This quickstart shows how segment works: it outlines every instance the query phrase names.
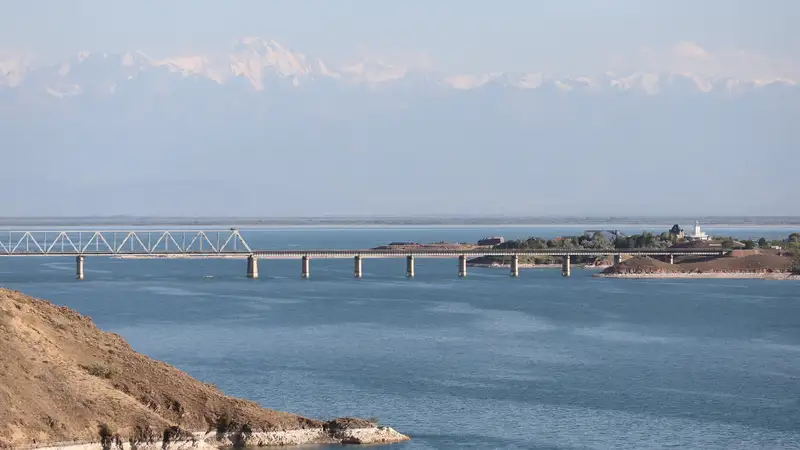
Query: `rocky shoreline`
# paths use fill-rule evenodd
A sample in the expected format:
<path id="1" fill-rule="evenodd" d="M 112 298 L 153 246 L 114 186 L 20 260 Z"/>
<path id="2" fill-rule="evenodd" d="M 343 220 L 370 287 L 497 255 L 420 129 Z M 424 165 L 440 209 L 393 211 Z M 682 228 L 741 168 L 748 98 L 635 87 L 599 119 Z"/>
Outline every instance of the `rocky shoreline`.
<path id="1" fill-rule="evenodd" d="M 349 445 L 357 444 L 368 445 L 388 444 L 409 440 L 409 438 L 389 427 L 373 426 L 369 427 L 349 428 L 334 431 L 322 428 L 279 431 L 243 433 L 239 432 L 221 434 L 214 432 L 194 432 L 175 440 L 154 439 L 132 440 L 125 441 L 113 439 L 106 441 L 62 442 L 46 444 L 39 446 L 33 445 L 10 447 L 23 450 L 93 450 L 111 448 L 118 450 L 156 450 L 187 449 L 208 450 L 225 448 L 294 446 L 336 444 Z"/>

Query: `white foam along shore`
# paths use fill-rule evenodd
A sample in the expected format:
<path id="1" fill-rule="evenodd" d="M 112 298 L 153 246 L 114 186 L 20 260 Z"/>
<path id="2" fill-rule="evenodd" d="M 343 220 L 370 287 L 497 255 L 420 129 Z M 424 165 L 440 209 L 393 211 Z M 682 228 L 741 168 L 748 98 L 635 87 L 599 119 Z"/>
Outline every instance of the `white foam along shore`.
<path id="1" fill-rule="evenodd" d="M 137 442 L 133 447 L 130 442 L 111 443 L 110 448 L 116 450 L 207 450 L 236 447 L 262 447 L 330 444 L 361 444 L 370 445 L 395 443 L 409 440 L 410 438 L 389 427 L 377 426 L 365 428 L 351 428 L 333 431 L 316 428 L 263 432 L 255 432 L 244 435 L 237 433 L 194 432 L 190 438 L 165 443 L 161 440 L 149 442 Z M 19 449 L 54 450 L 96 450 L 104 448 L 101 442 L 68 442 L 21 447 Z"/>
<path id="2" fill-rule="evenodd" d="M 793 274 L 788 272 L 664 272 L 660 273 L 602 273 L 594 274 L 593 277 L 610 278 L 641 279 L 754 279 L 777 280 L 800 280 L 800 275 Z"/>

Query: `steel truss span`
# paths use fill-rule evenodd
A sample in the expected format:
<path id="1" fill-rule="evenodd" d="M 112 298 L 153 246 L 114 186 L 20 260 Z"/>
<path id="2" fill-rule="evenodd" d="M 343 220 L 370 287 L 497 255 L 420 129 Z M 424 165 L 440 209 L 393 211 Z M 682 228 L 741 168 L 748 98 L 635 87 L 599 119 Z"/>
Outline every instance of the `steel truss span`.
<path id="1" fill-rule="evenodd" d="M 237 255 L 247 256 L 253 252 L 237 229 L 226 230 L 150 230 L 124 231 L 114 230 L 92 231 L 83 230 L 73 231 L 45 231 L 41 230 L 23 231 L 0 231 L 0 256 L 61 256 L 96 255 L 119 256 L 127 255 L 136 256 L 186 256 L 199 255 L 214 256 Z"/>

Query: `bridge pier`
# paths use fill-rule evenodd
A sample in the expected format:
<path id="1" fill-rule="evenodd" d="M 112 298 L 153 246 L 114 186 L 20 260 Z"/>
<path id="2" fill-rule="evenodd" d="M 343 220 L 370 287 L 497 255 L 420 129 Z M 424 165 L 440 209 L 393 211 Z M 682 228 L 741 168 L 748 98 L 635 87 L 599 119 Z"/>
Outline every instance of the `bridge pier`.
<path id="1" fill-rule="evenodd" d="M 514 277 L 518 277 L 519 275 L 519 259 L 518 255 L 513 255 L 511 261 L 511 276 Z"/>
<path id="2" fill-rule="evenodd" d="M 674 255 L 672 254 L 670 254 L 666 256 L 666 262 L 669 264 L 674 264 Z"/>
<path id="3" fill-rule="evenodd" d="M 562 263 L 562 276 L 567 277 L 571 276 L 571 255 L 566 255 Z"/>
<path id="4" fill-rule="evenodd" d="M 301 278 L 306 279 L 310 278 L 310 260 L 308 256 L 304 255 L 303 257 L 302 255 L 301 266 Z"/>
<path id="5" fill-rule="evenodd" d="M 413 255 L 408 255 L 406 259 L 406 273 L 407 277 L 412 278 L 415 276 L 415 259 Z"/>
<path id="6" fill-rule="evenodd" d="M 613 264 L 616 265 L 620 264 L 622 261 L 622 254 L 615 254 L 613 260 Z"/>
<path id="7" fill-rule="evenodd" d="M 79 280 L 84 280 L 84 255 L 80 255 L 76 257 L 76 279 Z"/>
<path id="8" fill-rule="evenodd" d="M 247 259 L 247 277 L 251 279 L 258 279 L 258 258 L 254 255 L 249 255 Z"/>
<path id="9" fill-rule="evenodd" d="M 357 278 L 362 278 L 362 258 L 359 254 L 354 257 L 354 277 Z"/>
<path id="10" fill-rule="evenodd" d="M 459 255 L 459 277 L 466 277 L 467 275 L 467 268 L 466 264 L 467 260 L 466 255 Z"/>

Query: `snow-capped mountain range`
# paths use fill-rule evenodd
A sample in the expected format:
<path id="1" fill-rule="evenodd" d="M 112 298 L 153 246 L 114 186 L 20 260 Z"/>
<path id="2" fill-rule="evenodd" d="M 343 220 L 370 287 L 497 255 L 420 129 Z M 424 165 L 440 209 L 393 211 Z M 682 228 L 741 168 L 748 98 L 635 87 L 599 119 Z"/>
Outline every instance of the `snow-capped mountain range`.
<path id="1" fill-rule="evenodd" d="M 444 89 L 471 90 L 494 86 L 524 90 L 585 91 L 630 91 L 653 95 L 675 89 L 702 92 L 738 93 L 766 87 L 797 87 L 797 81 L 786 79 L 749 79 L 710 77 L 692 73 L 657 73 L 637 72 L 625 74 L 605 73 L 597 75 L 556 77 L 543 73 L 505 73 L 436 75 L 416 71 L 412 68 L 378 61 L 366 61 L 335 67 L 321 60 L 288 49 L 274 41 L 257 38 L 245 38 L 236 43 L 226 55 L 188 55 L 157 59 L 137 51 L 113 54 L 81 52 L 66 60 L 53 64 L 38 64 L 29 58 L 0 56 L 0 90 L 19 90 L 46 93 L 54 97 L 65 98 L 88 93 L 111 95 L 126 84 L 145 78 L 152 80 L 192 79 L 212 82 L 218 85 L 245 85 L 255 92 L 268 92 L 275 86 L 299 88 L 328 80 L 349 85 L 359 85 L 377 88 L 404 81 L 425 82 Z"/>
<path id="2" fill-rule="evenodd" d="M 748 214 L 785 214 L 799 192 L 800 134 L 793 125 L 800 116 L 800 91 L 794 81 L 711 77 L 695 71 L 611 73 L 568 76 L 531 73 L 441 74 L 395 63 L 367 60 L 352 64 L 336 64 L 301 54 L 266 39 L 243 39 L 224 53 L 155 58 L 141 52 L 79 53 L 59 62 L 39 63 L 33 58 L 0 55 L 0 191 L 16 194 L 3 197 L 4 214 L 38 216 L 46 209 L 50 214 L 235 215 L 318 215 L 368 212 L 378 214 L 532 211 L 548 214 L 573 214 L 581 203 L 598 209 L 581 210 L 588 214 L 660 209 L 665 205 L 680 205 L 680 212 L 741 211 L 740 204 L 753 205 Z"/>

